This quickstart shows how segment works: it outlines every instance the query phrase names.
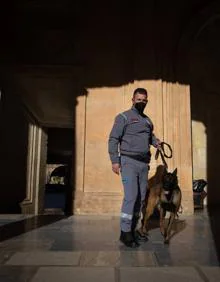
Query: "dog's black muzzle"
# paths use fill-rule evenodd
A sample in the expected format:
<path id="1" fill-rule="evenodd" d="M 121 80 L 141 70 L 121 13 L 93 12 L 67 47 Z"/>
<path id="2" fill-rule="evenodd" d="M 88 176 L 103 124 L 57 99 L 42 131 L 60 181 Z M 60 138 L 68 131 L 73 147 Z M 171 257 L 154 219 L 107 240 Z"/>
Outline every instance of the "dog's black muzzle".
<path id="1" fill-rule="evenodd" d="M 163 188 L 165 192 L 165 196 L 168 202 L 170 202 L 172 197 L 173 192 L 175 185 L 174 187 L 173 183 L 168 182 L 164 182 L 163 184 Z"/>
<path id="2" fill-rule="evenodd" d="M 174 187 L 173 183 L 168 182 L 164 182 L 163 185 L 163 189 L 167 191 L 171 191 L 175 188 Z"/>

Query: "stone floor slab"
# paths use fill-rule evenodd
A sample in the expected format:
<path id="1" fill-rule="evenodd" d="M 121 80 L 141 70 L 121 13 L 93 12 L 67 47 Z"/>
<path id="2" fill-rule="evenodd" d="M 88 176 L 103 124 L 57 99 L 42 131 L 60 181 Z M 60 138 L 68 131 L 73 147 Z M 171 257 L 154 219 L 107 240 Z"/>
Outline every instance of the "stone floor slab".
<path id="1" fill-rule="evenodd" d="M 37 270 L 37 267 L 30 267 L 24 266 L 26 267 L 10 266 L 0 266 L 0 281 L 3 282 L 24 282 L 31 281 L 29 280 L 33 277 Z"/>
<path id="2" fill-rule="evenodd" d="M 80 265 L 83 266 L 111 266 L 113 267 L 119 264 L 120 260 L 120 252 L 118 251 L 102 251 L 98 252 L 83 252 L 82 257 L 81 255 Z"/>
<path id="3" fill-rule="evenodd" d="M 52 266 L 57 265 L 62 266 L 66 265 L 67 266 L 74 266 L 79 265 L 80 255 L 81 257 L 81 252 L 16 252 L 6 263 L 6 265 L 17 265 L 22 266 L 26 265 L 33 266 L 51 265 Z"/>
<path id="4" fill-rule="evenodd" d="M 50 249 L 53 243 L 53 241 L 52 240 L 42 239 L 30 240 L 29 238 L 28 240 L 22 239 L 21 240 L 19 236 L 19 239 L 8 240 L 0 244 L 0 246 L 2 249 L 6 249 L 8 251 L 17 252 L 21 251 L 25 252 L 34 251 L 46 251 Z"/>
<path id="5" fill-rule="evenodd" d="M 126 251 L 128 252 L 121 252 L 120 255 L 120 266 L 125 267 L 134 267 L 151 266 L 155 266 L 157 265 L 157 261 L 155 256 L 153 252 L 142 251 L 130 252 Z"/>
<path id="6" fill-rule="evenodd" d="M 97 251 L 88 251 L 86 252 L 82 252 L 82 255 L 80 261 L 80 266 L 98 266 L 125 267 L 133 267 L 152 266 L 156 266 L 157 262 L 153 252 L 141 251 L 135 251 L 137 252 L 131 251 Z"/>
<path id="7" fill-rule="evenodd" d="M 14 253 L 15 252 L 10 251 L 6 251 L 2 250 L 4 251 L 0 251 L 0 265 L 5 264 L 5 262 L 9 260 Z"/>
<path id="8" fill-rule="evenodd" d="M 115 272 L 113 268 L 109 268 L 101 267 L 103 268 L 94 267 L 96 268 L 84 267 L 79 267 L 81 268 L 75 267 L 41 267 L 31 281 L 32 282 L 47 282 L 51 281 L 56 282 L 71 282 L 75 281 L 80 282 L 95 282 L 100 281 L 111 282 L 115 282 Z"/>
<path id="9" fill-rule="evenodd" d="M 120 271 L 119 275 L 120 279 L 119 278 L 120 282 L 144 282 L 148 281 L 159 282 L 163 281 L 164 282 L 178 281 L 179 282 L 204 282 L 203 280 L 195 269 L 190 267 L 148 267 L 150 268 L 144 267 L 140 267 L 138 268 L 121 268 Z"/>
<path id="10" fill-rule="evenodd" d="M 201 267 L 202 272 L 204 273 L 206 278 L 207 278 L 209 282 L 215 282 L 220 281 L 220 267 Z"/>
<path id="11" fill-rule="evenodd" d="M 149 252 L 153 253 L 159 266 L 191 267 L 196 265 L 205 266 L 219 266 L 220 248 L 219 223 L 220 212 L 216 214 L 215 218 L 207 216 L 207 210 L 202 213 L 196 214 L 182 219 L 182 214 L 177 222 L 177 226 L 182 226 L 184 221 L 184 228 L 181 227 L 179 232 L 172 237 L 169 245 L 164 245 L 163 240 L 158 225 L 154 224 L 154 220 L 152 218 L 152 224 L 149 224 L 149 238 L 148 242 L 142 242 L 139 248 L 133 250 L 123 245 L 119 240 L 119 234 L 120 230 L 119 223 L 119 217 L 99 216 L 99 217 L 90 215 L 86 216 L 73 215 L 67 218 L 65 217 L 42 216 L 34 217 L 31 221 L 31 229 L 22 227 L 29 226 L 30 220 L 23 220 L 20 230 L 24 232 L 19 235 L 15 228 L 11 230 L 9 239 L 0 242 L 0 263 L 4 264 L 17 252 L 52 252 L 56 253 L 61 252 L 80 252 L 82 253 L 91 251 L 98 253 L 97 257 L 90 260 L 84 261 L 86 266 L 93 265 L 97 266 L 101 263 L 107 266 L 114 263 L 112 256 L 108 257 L 105 252 L 121 252 L 119 266 L 131 267 L 134 266 L 153 266 L 154 264 L 151 259 L 139 253 L 140 251 L 149 255 Z M 100 262 L 100 255 L 105 257 L 106 261 Z M 124 258 L 122 252 L 125 252 Z M 11 220 L 11 216 L 7 217 Z M 5 217 L 1 219 L 8 219 Z"/>

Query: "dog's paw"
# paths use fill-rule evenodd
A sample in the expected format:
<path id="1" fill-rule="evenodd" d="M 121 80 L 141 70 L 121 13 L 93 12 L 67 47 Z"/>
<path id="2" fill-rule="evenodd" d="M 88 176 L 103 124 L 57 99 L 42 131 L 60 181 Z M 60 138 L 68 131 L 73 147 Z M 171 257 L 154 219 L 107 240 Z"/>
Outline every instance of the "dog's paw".
<path id="1" fill-rule="evenodd" d="M 163 229 L 160 230 L 162 236 L 164 237 L 168 236 L 166 234 L 166 231 Z"/>
<path id="2" fill-rule="evenodd" d="M 146 236 L 144 237 L 148 236 L 148 233 L 146 229 L 144 228 L 139 228 L 139 229 L 135 231 L 141 236 Z"/>
<path id="3" fill-rule="evenodd" d="M 164 238 L 164 244 L 169 244 L 169 238 Z"/>
<path id="4" fill-rule="evenodd" d="M 148 240 L 148 234 L 142 233 L 141 231 L 141 234 L 139 230 L 136 230 L 136 232 L 135 236 L 139 242 L 140 241 L 143 242 L 147 242 Z"/>

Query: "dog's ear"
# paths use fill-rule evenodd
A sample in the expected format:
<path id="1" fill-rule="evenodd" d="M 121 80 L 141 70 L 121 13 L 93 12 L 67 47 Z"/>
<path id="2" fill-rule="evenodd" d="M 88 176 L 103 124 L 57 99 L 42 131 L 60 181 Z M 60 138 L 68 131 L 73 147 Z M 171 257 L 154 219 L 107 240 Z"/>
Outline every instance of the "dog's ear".
<path id="1" fill-rule="evenodd" d="M 173 175 L 177 176 L 177 168 L 173 171 Z"/>
<path id="2" fill-rule="evenodd" d="M 168 173 L 168 171 L 166 166 L 164 166 L 163 169 L 163 175 L 169 174 Z"/>

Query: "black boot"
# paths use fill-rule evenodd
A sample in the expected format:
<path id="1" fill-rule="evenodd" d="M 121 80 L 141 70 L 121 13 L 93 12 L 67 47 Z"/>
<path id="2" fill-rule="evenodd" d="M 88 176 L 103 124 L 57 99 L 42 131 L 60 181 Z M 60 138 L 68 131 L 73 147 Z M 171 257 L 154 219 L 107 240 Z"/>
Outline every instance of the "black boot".
<path id="1" fill-rule="evenodd" d="M 135 240 L 132 232 L 125 232 L 121 231 L 120 240 L 125 245 L 128 247 L 134 248 L 139 246 L 138 242 L 135 241 L 137 240 Z"/>

